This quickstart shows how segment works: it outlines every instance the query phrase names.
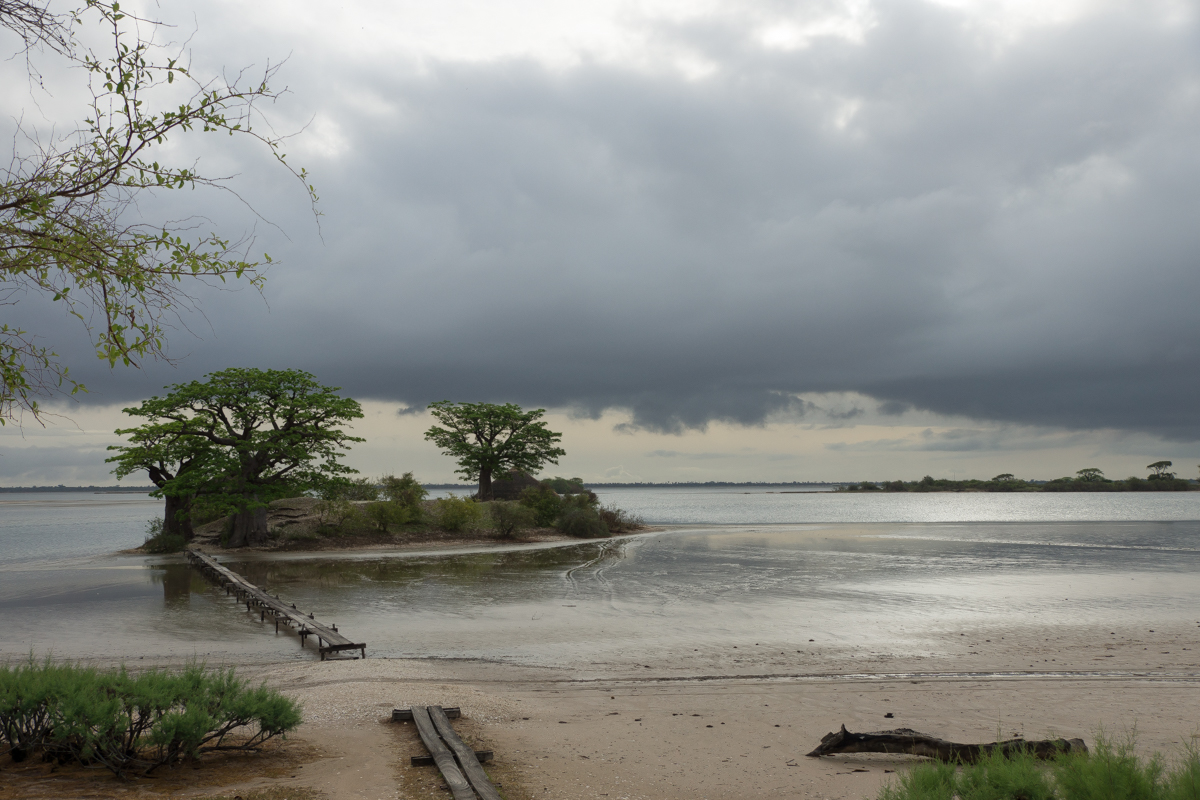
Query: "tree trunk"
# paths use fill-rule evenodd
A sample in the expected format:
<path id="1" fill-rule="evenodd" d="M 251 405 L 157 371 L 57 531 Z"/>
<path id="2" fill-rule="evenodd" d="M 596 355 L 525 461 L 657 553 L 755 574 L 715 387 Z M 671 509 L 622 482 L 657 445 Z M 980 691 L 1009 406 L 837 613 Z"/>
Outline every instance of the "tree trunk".
<path id="1" fill-rule="evenodd" d="M 233 519 L 233 527 L 227 546 L 231 548 L 247 546 L 264 546 L 269 540 L 265 507 L 259 507 L 254 509 L 241 511 L 234 514 Z"/>
<path id="2" fill-rule="evenodd" d="M 492 470 L 488 468 L 481 468 L 480 471 L 478 497 L 479 501 L 489 501 L 493 499 L 492 486 Z"/>
<path id="3" fill-rule="evenodd" d="M 190 542 L 194 535 L 192 523 L 190 516 L 190 509 L 192 501 L 191 497 L 185 498 L 167 495 L 165 499 L 164 522 L 164 532 L 168 534 L 178 534 L 183 536 L 185 540 Z"/>
<path id="4" fill-rule="evenodd" d="M 1025 740 L 1017 739 L 981 744 L 964 744 L 947 741 L 909 729 L 903 729 L 866 733 L 851 733 L 843 725 L 840 731 L 825 735 L 818 747 L 806 755 L 810 757 L 852 753 L 879 753 L 916 755 L 951 762 L 973 763 L 988 754 L 996 751 L 1007 754 L 1028 753 L 1039 759 L 1051 759 L 1063 753 L 1087 753 L 1088 749 L 1082 739 Z"/>

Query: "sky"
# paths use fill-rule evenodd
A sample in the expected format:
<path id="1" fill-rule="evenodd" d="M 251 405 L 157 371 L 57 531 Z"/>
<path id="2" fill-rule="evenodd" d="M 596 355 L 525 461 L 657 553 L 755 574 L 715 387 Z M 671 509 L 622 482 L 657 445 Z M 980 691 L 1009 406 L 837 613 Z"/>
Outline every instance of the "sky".
<path id="1" fill-rule="evenodd" d="M 368 474 L 413 471 L 424 481 L 453 480 L 454 463 L 422 438 L 432 400 L 509 402 L 544 408 L 568 455 L 545 471 L 595 481 L 802 481 L 988 477 L 1003 472 L 1044 480 L 1096 466 L 1112 478 L 1146 474 L 1145 464 L 1167 458 L 1188 478 L 1200 463 L 1200 269 L 1200 23 L 1194 3 L 1032 2 L 543 1 L 340 3 L 198 0 L 186 10 L 147 4 L 143 13 L 175 26 L 157 34 L 165 44 L 182 42 L 196 75 L 281 64 L 276 82 L 290 91 L 263 113 L 320 194 L 318 219 L 294 179 L 251 142 L 198 136 L 167 143 L 161 156 L 229 178 L 228 191 L 165 193 L 138 202 L 145 219 L 193 219 L 274 258 L 265 289 L 190 287 L 196 306 L 173 323 L 168 362 L 113 369 L 91 356 L 85 326 L 37 296 L 3 309 L 5 320 L 38 333 L 91 390 L 80 400 L 50 405 L 58 417 L 0 429 L 0 485 L 111 483 L 103 460 L 128 404 L 227 366 L 304 369 L 364 403 L 350 464 Z M 78 76 L 40 54 L 45 89 L 29 83 L 22 58 L 0 62 L 0 140 L 11 142 L 16 123 L 46 135 L 78 120 Z"/>

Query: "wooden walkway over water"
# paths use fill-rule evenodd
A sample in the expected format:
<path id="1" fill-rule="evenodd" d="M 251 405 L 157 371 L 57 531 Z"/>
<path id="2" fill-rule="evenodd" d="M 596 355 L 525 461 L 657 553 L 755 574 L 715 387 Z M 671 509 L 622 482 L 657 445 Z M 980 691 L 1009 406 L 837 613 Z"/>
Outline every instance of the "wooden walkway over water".
<path id="1" fill-rule="evenodd" d="M 277 633 L 281 621 L 287 626 L 296 625 L 303 646 L 308 636 L 315 636 L 318 641 L 318 648 L 322 661 L 328 653 L 358 649 L 365 659 L 365 643 L 355 643 L 338 632 L 336 624 L 329 626 L 316 622 L 312 613 L 306 614 L 256 586 L 228 568 L 223 566 L 210 556 L 193 549 L 188 549 L 186 553 L 190 564 L 211 580 L 226 589 L 227 594 L 234 594 L 240 603 L 245 603 L 248 611 L 259 610 L 261 622 L 268 614 L 273 617 Z"/>

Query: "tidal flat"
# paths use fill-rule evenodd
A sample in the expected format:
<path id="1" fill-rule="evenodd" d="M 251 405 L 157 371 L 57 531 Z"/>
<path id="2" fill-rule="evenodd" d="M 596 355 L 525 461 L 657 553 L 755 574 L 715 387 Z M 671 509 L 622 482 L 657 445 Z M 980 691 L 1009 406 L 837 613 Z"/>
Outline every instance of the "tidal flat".
<path id="1" fill-rule="evenodd" d="M 226 556 L 225 564 L 368 644 L 368 660 L 322 662 L 291 633 L 275 631 L 186 568 L 181 558 L 114 555 L 138 530 L 96 552 L 96 529 L 115 531 L 158 510 L 144 498 L 92 508 L 88 501 L 25 515 L 39 537 L 28 544 L 7 512 L 0 526 L 0 611 L 6 622 L 0 657 L 14 660 L 32 653 L 104 663 L 177 664 L 196 657 L 214 665 L 230 664 L 302 698 L 310 710 L 300 738 L 327 753 L 320 765 L 375 752 L 391 791 L 415 777 L 400 764 L 406 733 L 381 722 L 390 708 L 427 700 L 465 707 L 471 734 L 498 751 L 497 771 L 508 771 L 511 796 L 582 797 L 868 797 L 888 778 L 896 762 L 802 758 L 824 733 L 844 723 L 853 730 L 904 726 L 962 741 L 986 741 L 1013 733 L 1092 737 L 1099 724 L 1117 733 L 1137 723 L 1142 749 L 1169 751 L 1194 735 L 1200 685 L 1200 507 L 1187 494 L 1142 519 L 1073 497 L 1034 520 L 1028 506 L 1011 506 L 1013 520 L 974 505 L 973 514 L 993 519 L 946 520 L 945 496 L 923 495 L 925 521 L 906 506 L 856 506 L 840 504 L 847 521 L 681 524 L 657 533 L 595 541 L 403 552 Z M 313 768 L 293 781 L 336 797 L 369 796 L 368 781 L 356 795 Z M 753 518 L 755 497 L 691 499 L 718 518 L 727 501 Z M 626 496 L 618 503 L 660 523 L 684 502 L 669 494 L 657 520 Z M 758 497 L 759 517 L 779 516 L 778 496 Z M 845 500 L 828 495 L 791 500 L 795 508 Z"/>

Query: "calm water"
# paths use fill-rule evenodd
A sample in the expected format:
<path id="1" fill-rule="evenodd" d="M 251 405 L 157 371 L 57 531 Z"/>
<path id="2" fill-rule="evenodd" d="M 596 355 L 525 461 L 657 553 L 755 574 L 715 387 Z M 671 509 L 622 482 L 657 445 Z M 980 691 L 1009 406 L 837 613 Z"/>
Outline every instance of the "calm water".
<path id="1" fill-rule="evenodd" d="M 910 495 L 748 494 L 725 490 L 631 490 L 608 492 L 601 499 L 642 515 L 647 521 L 688 525 L 660 534 L 563 546 L 435 554 L 273 557 L 227 562 L 232 568 L 363 641 L 375 656 L 467 658 L 573 668 L 586 675 L 681 658 L 720 668 L 734 643 L 790 648 L 808 640 L 919 653 L 928 637 L 956 626 L 1093 625 L 1187 622 L 1200 606 L 1200 495 Z M 47 651 L 71 657 L 203 656 L 211 661 L 314 658 L 288 634 L 275 635 L 172 557 L 123 556 L 113 552 L 142 542 L 145 519 L 161 512 L 158 502 L 141 495 L 0 495 L 0 658 Z"/>

